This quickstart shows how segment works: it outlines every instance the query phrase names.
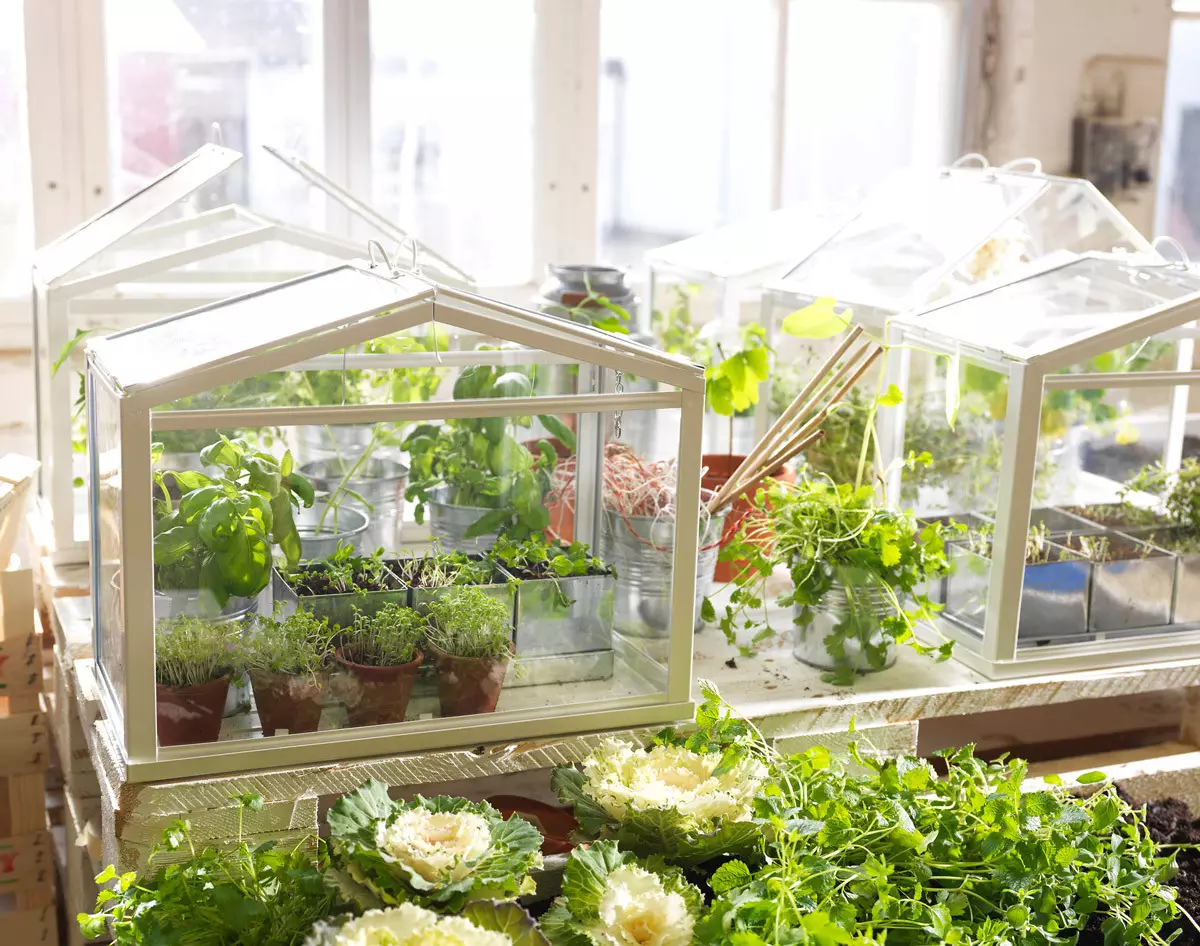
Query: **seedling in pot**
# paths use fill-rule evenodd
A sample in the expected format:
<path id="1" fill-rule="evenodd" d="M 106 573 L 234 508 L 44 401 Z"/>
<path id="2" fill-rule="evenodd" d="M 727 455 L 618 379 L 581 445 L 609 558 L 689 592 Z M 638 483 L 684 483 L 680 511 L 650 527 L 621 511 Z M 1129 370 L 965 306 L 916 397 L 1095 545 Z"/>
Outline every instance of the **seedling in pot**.
<path id="1" fill-rule="evenodd" d="M 357 553 L 351 545 L 343 544 L 331 555 L 321 561 L 307 563 L 286 576 L 288 583 L 298 594 L 312 596 L 346 594 L 364 595 L 369 592 L 400 590 L 403 586 L 384 563 L 382 547 L 366 556 Z"/>
<path id="2" fill-rule="evenodd" d="M 429 624 L 425 638 L 435 662 L 442 716 L 454 716 L 491 712 L 495 710 L 513 649 L 511 615 L 509 608 L 477 587 L 456 588 L 429 603 Z"/>
<path id="3" fill-rule="evenodd" d="M 282 728 L 290 733 L 315 731 L 319 724 L 335 630 L 330 628 L 327 620 L 301 608 L 285 618 L 278 607 L 275 616 L 256 616 L 243 646 L 245 665 L 250 677 L 264 735 L 272 735 Z"/>
<path id="4" fill-rule="evenodd" d="M 241 625 L 235 622 L 219 623 L 196 617 L 181 617 L 157 623 L 155 631 L 155 657 L 158 733 L 160 746 L 216 741 L 220 731 L 222 714 L 230 679 L 241 671 L 239 650 Z"/>
<path id="5" fill-rule="evenodd" d="M 492 562 L 482 558 L 469 556 L 461 551 L 444 552 L 435 550 L 418 557 L 395 560 L 388 563 L 401 582 L 410 588 L 441 588 L 453 586 L 490 584 L 504 579 L 497 576 Z"/>
<path id="6" fill-rule="evenodd" d="M 349 675 L 343 696 L 350 724 L 355 727 L 403 721 L 417 675 L 425 657 L 419 647 L 427 628 L 425 618 L 416 611 L 391 602 L 372 614 L 356 613 L 352 628 L 345 634 L 337 659 Z"/>

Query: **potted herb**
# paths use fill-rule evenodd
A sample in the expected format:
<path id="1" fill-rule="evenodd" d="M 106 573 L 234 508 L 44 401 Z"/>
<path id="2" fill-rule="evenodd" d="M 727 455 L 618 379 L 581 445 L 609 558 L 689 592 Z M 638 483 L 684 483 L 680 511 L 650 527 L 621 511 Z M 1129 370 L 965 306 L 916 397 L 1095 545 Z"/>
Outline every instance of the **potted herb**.
<path id="1" fill-rule="evenodd" d="M 1043 524 L 1031 528 L 1027 536 L 1018 635 L 1024 645 L 1080 637 L 1087 633 L 1087 612 L 1091 573 L 1090 565 L 1084 557 L 1053 540 Z M 972 525 L 965 535 L 947 543 L 949 573 L 946 583 L 945 615 L 981 632 L 985 615 L 993 556 L 994 526 L 989 521 Z"/>
<path id="2" fill-rule="evenodd" d="M 299 561 L 301 547 L 293 510 L 313 504 L 313 486 L 293 469 L 290 452 L 280 460 L 251 446 L 246 440 L 223 438 L 200 452 L 205 466 L 215 468 L 213 476 L 195 471 L 154 471 L 154 563 L 157 589 L 173 610 L 196 610 L 207 615 L 221 613 L 233 599 L 252 599 L 271 582 L 272 546 L 278 546 L 289 566 Z M 155 444 L 154 455 L 161 454 L 161 446 Z"/>
<path id="3" fill-rule="evenodd" d="M 308 733 L 318 730 L 328 679 L 328 667 L 332 652 L 333 631 L 326 620 L 301 609 L 284 618 L 280 607 L 274 617 L 256 616 L 243 646 L 245 665 L 250 677 L 263 735 L 270 736 L 281 730 L 291 733 Z"/>
<path id="4" fill-rule="evenodd" d="M 347 672 L 350 678 L 343 697 L 351 725 L 356 727 L 403 721 L 419 669 L 425 659 L 419 645 L 426 630 L 426 619 L 417 612 L 394 603 L 387 603 L 373 614 L 357 613 L 337 652 L 337 661 Z"/>
<path id="5" fill-rule="evenodd" d="M 515 617 L 516 586 L 510 575 L 497 565 L 497 561 L 485 555 L 471 554 L 456 550 L 447 552 L 437 547 L 421 556 L 392 560 L 387 564 L 402 583 L 411 589 L 409 605 L 421 613 L 427 613 L 430 603 L 446 595 L 454 588 L 468 585 L 477 587 L 506 606 L 510 614 Z"/>
<path id="6" fill-rule="evenodd" d="M 155 655 L 157 722 L 159 745 L 164 746 L 212 742 L 217 740 L 231 678 L 241 671 L 239 660 L 241 625 L 235 622 L 220 623 L 198 617 L 182 616 L 157 622 L 155 630 Z"/>
<path id="7" fill-rule="evenodd" d="M 541 532 L 523 541 L 501 538 L 487 556 L 516 579 L 516 651 L 525 668 L 525 680 L 568 682 L 573 680 L 604 678 L 612 674 L 612 633 L 616 576 L 612 569 L 600 559 L 589 554 L 588 547 L 581 543 L 562 544 L 551 541 Z M 552 664 L 537 658 L 553 658 Z M 538 673 L 544 663 L 546 673 Z"/>
<path id="8" fill-rule="evenodd" d="M 277 601 L 284 601 L 313 612 L 316 616 L 327 619 L 332 627 L 350 627 L 357 612 L 372 613 L 388 603 L 408 604 L 408 588 L 384 562 L 382 548 L 369 555 L 360 554 L 351 545 L 343 545 L 324 560 L 304 563 L 293 569 L 276 572 L 275 595 Z"/>
<path id="9" fill-rule="evenodd" d="M 919 643 L 913 631 L 918 621 L 931 619 L 936 608 L 926 593 L 930 583 L 946 573 L 947 563 L 942 524 L 921 525 L 912 515 L 881 506 L 872 488 L 808 480 L 795 484 L 775 483 L 760 493 L 756 503 L 764 512 L 745 523 L 725 554 L 747 559 L 750 564 L 739 573 L 720 625 L 731 643 L 737 643 L 737 631 L 751 630 L 755 641 L 767 640 L 776 632 L 757 615 L 767 597 L 766 583 L 777 565 L 788 569 L 794 588 L 776 598 L 779 605 L 791 608 L 798 639 L 793 653 L 799 660 L 825 670 L 827 680 L 844 685 L 854 682 L 855 674 L 883 670 L 895 661 L 895 645 L 902 642 L 919 653 L 949 658 L 950 644 L 935 649 Z"/>
<path id="10" fill-rule="evenodd" d="M 476 587 L 460 587 L 429 603 L 426 644 L 434 660 L 442 716 L 458 716 L 494 712 L 513 652 L 511 613 L 504 605 Z"/>
<path id="11" fill-rule="evenodd" d="M 537 451 L 530 451 L 518 440 L 517 429 L 533 425 L 531 416 L 451 419 L 440 425 L 426 423 L 417 427 L 403 443 L 411 458 L 411 474 L 406 498 L 416 502 L 415 517 L 419 524 L 429 509 L 431 534 L 446 548 L 480 552 L 490 546 L 500 533 L 523 537 L 546 528 L 550 520 L 544 500 L 558 456 L 550 441 L 539 441 Z M 456 381 L 453 393 L 456 400 L 531 396 L 532 381 L 522 372 L 486 366 L 474 366 L 464 369 Z M 538 416 L 539 423 L 571 451 L 575 448 L 575 435 L 557 416 Z"/>

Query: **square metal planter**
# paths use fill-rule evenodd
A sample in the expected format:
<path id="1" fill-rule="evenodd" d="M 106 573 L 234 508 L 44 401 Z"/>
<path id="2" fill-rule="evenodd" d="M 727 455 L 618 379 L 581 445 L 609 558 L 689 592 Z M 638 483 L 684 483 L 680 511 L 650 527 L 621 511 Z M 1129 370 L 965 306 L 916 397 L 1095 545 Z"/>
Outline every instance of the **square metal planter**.
<path id="1" fill-rule="evenodd" d="M 1168 528 L 1170 523 L 1156 517 L 1155 521 L 1143 522 L 1136 521 L 1128 516 L 1124 506 L 1114 503 L 1093 505 L 1089 507 L 1069 507 L 1063 510 L 1066 514 L 1082 519 L 1091 525 L 1091 531 L 1115 532 L 1140 539 Z"/>
<path id="2" fill-rule="evenodd" d="M 516 620 L 516 580 L 506 572 L 496 566 L 493 571 L 493 582 L 481 584 L 468 583 L 472 586 L 480 588 L 488 596 L 500 601 L 508 607 L 510 619 L 515 628 Z M 410 587 L 408 606 L 422 613 L 427 613 L 429 603 L 460 587 L 465 587 L 469 585 L 448 585 L 434 588 L 422 587 Z M 469 558 L 475 561 L 483 561 L 482 555 L 470 555 Z M 403 573 L 403 569 L 397 568 L 397 573 Z"/>
<path id="3" fill-rule="evenodd" d="M 352 626 L 356 611 L 369 616 L 376 613 L 386 604 L 393 603 L 408 607 L 409 589 L 388 569 L 387 574 L 396 586 L 390 590 L 320 595 L 298 595 L 278 569 L 274 569 L 272 590 L 275 602 L 283 602 L 288 613 L 298 607 L 309 611 L 319 618 L 326 618 L 331 626 L 347 628 Z"/>
<path id="4" fill-rule="evenodd" d="M 517 622 L 515 639 L 518 660 L 524 671 L 513 681 L 516 686 L 542 683 L 560 683 L 611 678 L 613 671 L 613 623 L 616 589 L 615 574 L 547 579 L 521 579 L 516 589 Z"/>
<path id="5" fill-rule="evenodd" d="M 1176 561 L 1171 553 L 1118 532 L 1106 531 L 1103 534 L 1116 558 L 1108 561 L 1093 561 L 1088 613 L 1088 629 L 1093 632 L 1117 632 L 1169 625 L 1171 621 Z"/>
<path id="6" fill-rule="evenodd" d="M 1176 551 L 1181 540 L 1194 538 L 1182 527 L 1170 527 L 1147 532 L 1137 538 L 1170 552 L 1175 557 L 1174 596 L 1171 623 L 1176 626 L 1200 626 L 1200 551 Z M 1187 545 L 1196 546 L 1192 540 Z"/>
<path id="7" fill-rule="evenodd" d="M 1061 642 L 1086 636 L 1088 629 L 1088 596 L 1091 579 L 1091 562 L 1060 557 L 1068 551 L 1051 543 L 1058 560 L 1025 565 L 1017 637 L 1023 646 L 1047 642 Z M 992 559 L 967 548 L 965 543 L 953 542 L 950 548 L 950 574 L 947 581 L 946 615 L 978 631 L 983 629 L 988 597 Z"/>

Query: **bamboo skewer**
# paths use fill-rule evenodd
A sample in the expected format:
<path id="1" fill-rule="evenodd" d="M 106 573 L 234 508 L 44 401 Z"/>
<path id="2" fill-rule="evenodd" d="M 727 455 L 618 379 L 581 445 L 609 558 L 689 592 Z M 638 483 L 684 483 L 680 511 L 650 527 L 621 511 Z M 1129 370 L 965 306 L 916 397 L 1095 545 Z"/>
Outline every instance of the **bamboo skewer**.
<path id="1" fill-rule="evenodd" d="M 843 398 L 882 353 L 882 349 L 871 340 L 858 347 L 835 372 L 833 368 L 863 331 L 860 325 L 856 327 L 821 367 L 729 479 L 717 492 L 706 508 L 713 515 L 824 434 L 819 429 L 831 408 Z"/>

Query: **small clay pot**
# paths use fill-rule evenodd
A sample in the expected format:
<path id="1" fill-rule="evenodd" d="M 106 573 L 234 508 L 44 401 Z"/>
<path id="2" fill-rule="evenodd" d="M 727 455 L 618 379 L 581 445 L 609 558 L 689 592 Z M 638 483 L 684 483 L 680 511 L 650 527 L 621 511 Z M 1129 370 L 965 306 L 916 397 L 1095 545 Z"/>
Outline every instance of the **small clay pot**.
<path id="1" fill-rule="evenodd" d="M 335 659 L 348 672 L 343 697 L 350 725 L 354 727 L 367 726 L 403 721 L 419 669 L 424 660 L 424 654 L 418 650 L 415 659 L 405 664 L 381 667 L 356 663 L 347 659 L 339 649 Z"/>
<path id="2" fill-rule="evenodd" d="M 160 746 L 167 746 L 215 742 L 219 737 L 230 677 L 226 676 L 197 685 L 180 687 L 168 687 L 156 683 L 158 740 Z"/>
<path id="3" fill-rule="evenodd" d="M 324 697 L 328 682 L 328 673 L 322 672 L 315 675 L 251 674 L 251 681 L 263 736 L 274 736 L 279 729 L 290 733 L 308 733 L 317 731 L 320 721 Z"/>
<path id="4" fill-rule="evenodd" d="M 716 491 L 726 483 L 747 457 L 740 455 L 706 455 L 702 455 L 702 464 L 707 470 L 702 479 L 702 489 Z M 735 498 L 726 516 L 724 531 L 720 544 L 723 549 L 735 536 L 743 520 L 752 508 L 750 497 L 744 493 Z M 743 561 L 724 561 L 718 560 L 714 570 L 714 580 L 722 584 L 732 581 L 747 563 Z M 781 465 L 769 478 L 784 482 L 794 482 L 794 475 Z"/>
<path id="5" fill-rule="evenodd" d="M 442 717 L 490 713 L 495 712 L 509 663 L 508 659 L 461 657 L 450 655 L 429 643 L 430 652 L 434 660 L 441 712 Z M 510 654 L 514 646 L 510 643 Z"/>

